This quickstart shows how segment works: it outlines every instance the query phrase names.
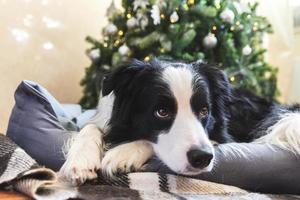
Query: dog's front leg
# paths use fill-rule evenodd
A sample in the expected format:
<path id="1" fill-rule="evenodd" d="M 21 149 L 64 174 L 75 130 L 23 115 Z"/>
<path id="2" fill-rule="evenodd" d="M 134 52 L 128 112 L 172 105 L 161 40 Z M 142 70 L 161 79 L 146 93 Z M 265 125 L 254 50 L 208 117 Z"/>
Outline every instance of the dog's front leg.
<path id="1" fill-rule="evenodd" d="M 103 158 L 104 146 L 103 137 L 103 133 L 98 129 L 96 125 L 92 124 L 88 124 L 75 136 L 70 140 L 67 148 L 66 161 L 60 170 L 59 175 L 75 184 L 80 184 L 84 182 L 89 179 L 97 178 L 97 170 L 101 168 L 101 159 Z"/>
<path id="2" fill-rule="evenodd" d="M 111 149 L 106 152 L 101 164 L 103 173 L 109 176 L 114 176 L 112 175 L 118 172 L 123 173 L 127 173 L 132 171 L 136 171 L 142 169 L 143 165 L 154 155 L 153 147 L 152 146 L 148 141 L 142 140 L 138 140 L 136 141 L 119 145 Z"/>

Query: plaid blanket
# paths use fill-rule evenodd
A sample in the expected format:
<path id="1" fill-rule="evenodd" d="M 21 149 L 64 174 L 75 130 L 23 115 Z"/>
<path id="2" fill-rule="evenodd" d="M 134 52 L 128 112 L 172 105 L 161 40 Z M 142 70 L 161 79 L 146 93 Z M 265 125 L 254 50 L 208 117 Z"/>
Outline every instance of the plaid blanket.
<path id="1" fill-rule="evenodd" d="M 299 199 L 295 196 L 285 195 L 267 195 L 254 193 L 250 193 L 236 187 L 205 181 L 173 175 L 146 172 L 142 173 L 132 173 L 124 175 L 120 175 L 112 179 L 104 177 L 100 174 L 98 178 L 79 187 L 73 187 L 59 178 L 54 171 L 40 166 L 24 151 L 4 135 L 0 134 L 0 187 L 3 189 L 14 189 L 36 199 L 72 199 L 76 198 L 93 200 L 94 199 L 134 199 L 138 200 L 157 199 L 208 199 L 250 199 L 261 200 L 274 199 Z"/>

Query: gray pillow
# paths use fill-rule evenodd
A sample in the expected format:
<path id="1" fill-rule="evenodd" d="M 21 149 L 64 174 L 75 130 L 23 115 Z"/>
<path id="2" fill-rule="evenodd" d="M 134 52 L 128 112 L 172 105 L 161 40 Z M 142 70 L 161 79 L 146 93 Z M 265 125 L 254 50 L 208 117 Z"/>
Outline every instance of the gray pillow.
<path id="1" fill-rule="evenodd" d="M 65 141 L 77 130 L 96 112 L 94 111 L 89 111 L 78 116 L 74 116 L 74 112 L 70 112 L 70 107 L 67 109 L 57 102 L 54 97 L 41 86 L 31 81 L 23 81 L 18 87 L 15 94 L 15 99 L 16 103 L 10 118 L 7 134 L 11 139 L 41 164 L 53 169 L 58 170 L 65 160 L 61 149 Z M 273 146 L 257 144 L 230 143 L 232 144 L 223 144 L 215 147 L 216 153 L 216 162 L 213 171 L 209 173 L 205 173 L 195 177 L 196 178 L 232 185 L 252 191 L 268 193 L 279 193 L 300 194 L 300 158 L 291 153 Z M 148 165 L 147 171 L 155 171 L 173 173 L 158 160 L 154 158 Z"/>

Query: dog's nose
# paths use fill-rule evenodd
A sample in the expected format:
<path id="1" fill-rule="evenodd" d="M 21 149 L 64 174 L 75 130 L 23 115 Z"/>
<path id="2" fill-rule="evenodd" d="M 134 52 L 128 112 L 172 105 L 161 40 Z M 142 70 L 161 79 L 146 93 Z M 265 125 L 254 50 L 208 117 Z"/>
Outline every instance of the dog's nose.
<path id="1" fill-rule="evenodd" d="M 197 168 L 202 168 L 207 167 L 210 163 L 213 157 L 213 154 L 210 152 L 202 150 L 196 149 L 192 149 L 187 152 L 187 156 L 188 160 L 192 167 Z"/>

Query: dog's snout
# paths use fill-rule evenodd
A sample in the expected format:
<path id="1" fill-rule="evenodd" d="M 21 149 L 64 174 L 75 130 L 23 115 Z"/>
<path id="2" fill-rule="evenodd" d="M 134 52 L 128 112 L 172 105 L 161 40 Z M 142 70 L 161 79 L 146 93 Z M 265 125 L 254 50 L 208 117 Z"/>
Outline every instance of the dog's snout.
<path id="1" fill-rule="evenodd" d="M 196 149 L 192 149 L 187 152 L 187 156 L 188 160 L 192 167 L 197 168 L 203 168 L 208 166 L 213 158 L 213 154 L 210 152 L 202 150 Z"/>

